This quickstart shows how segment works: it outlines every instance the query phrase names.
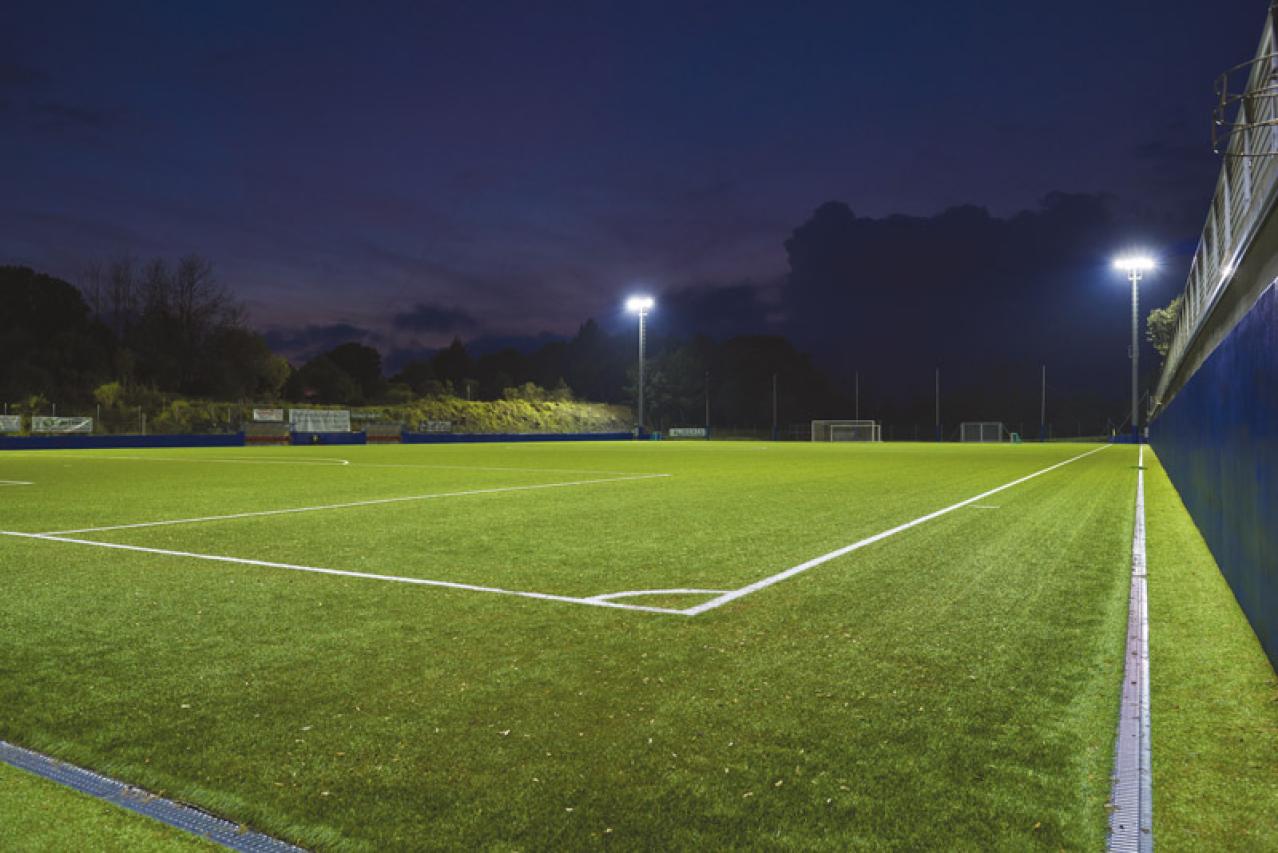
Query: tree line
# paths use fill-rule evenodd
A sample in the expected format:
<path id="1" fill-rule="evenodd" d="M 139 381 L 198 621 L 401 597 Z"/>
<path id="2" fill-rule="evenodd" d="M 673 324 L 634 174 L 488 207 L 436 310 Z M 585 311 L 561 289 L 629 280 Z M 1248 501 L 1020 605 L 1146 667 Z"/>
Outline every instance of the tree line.
<path id="1" fill-rule="evenodd" d="M 582 400 L 633 406 L 638 395 L 635 334 L 610 334 L 592 319 L 583 323 L 572 337 L 525 352 L 512 348 L 473 354 L 461 340 L 411 361 L 388 376 L 380 351 L 355 340 L 343 343 L 297 366 L 271 350 L 263 336 L 248 326 L 243 305 L 217 278 L 209 261 L 193 254 L 174 261 L 120 259 L 88 269 L 81 287 L 25 267 L 0 268 L 0 402 L 25 404 L 33 413 L 51 400 L 67 407 L 153 408 L 166 396 L 234 402 L 304 402 L 339 405 L 400 405 L 429 397 L 483 400 Z M 667 336 L 651 334 L 645 381 L 647 425 L 658 429 L 707 423 L 767 432 L 775 417 L 781 428 L 815 418 L 863 416 L 898 425 L 896 438 L 929 437 L 934 416 L 930 373 L 908 388 L 855 391 L 844 378 L 838 382 L 783 336 L 742 335 L 725 339 Z M 1029 378 L 1009 368 L 964 387 L 955 387 L 947 374 L 945 421 L 1000 419 L 1036 435 L 1038 416 L 1037 365 Z M 1051 407 L 1062 432 L 1098 432 L 1110 425 L 1106 400 L 1054 395 Z M 1146 334 L 1164 354 L 1180 306 L 1175 302 L 1150 314 Z"/>
<path id="2" fill-rule="evenodd" d="M 357 341 L 344 342 L 296 367 L 269 348 L 264 337 L 247 325 L 243 304 L 217 278 L 209 261 L 192 254 L 174 261 L 121 259 L 89 268 L 80 287 L 25 267 L 0 266 L 0 301 L 10 308 L 0 320 L 0 401 L 29 404 L 33 411 L 50 400 L 68 407 L 144 405 L 164 395 L 235 402 L 307 402 L 348 406 L 408 403 L 420 398 L 449 397 L 477 400 L 582 400 L 633 405 L 638 393 L 634 334 L 609 334 L 592 319 L 583 323 L 573 337 L 526 352 L 511 348 L 474 355 L 460 339 L 387 375 L 380 351 Z M 837 394 L 825 374 L 783 337 L 751 334 L 718 342 L 702 336 L 685 339 L 652 335 L 644 383 L 649 427 L 704 424 L 709 404 L 714 422 L 757 429 L 768 429 L 774 412 L 772 390 L 776 376 L 776 409 L 785 421 L 798 421 L 827 414 Z"/>

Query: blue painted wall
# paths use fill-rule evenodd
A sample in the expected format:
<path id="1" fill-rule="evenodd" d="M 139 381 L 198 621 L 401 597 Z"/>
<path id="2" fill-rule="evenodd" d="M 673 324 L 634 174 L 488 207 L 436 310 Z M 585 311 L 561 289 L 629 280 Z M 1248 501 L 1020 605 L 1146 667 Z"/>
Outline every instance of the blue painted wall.
<path id="1" fill-rule="evenodd" d="M 289 434 L 292 445 L 361 445 L 367 443 L 365 432 L 294 432 Z"/>
<path id="2" fill-rule="evenodd" d="M 403 443 L 457 443 L 573 441 L 605 440 L 612 441 L 633 439 L 632 433 L 627 432 L 605 433 L 506 434 L 464 434 L 442 433 L 417 433 L 405 432 L 402 436 Z"/>
<path id="3" fill-rule="evenodd" d="M 209 447 L 242 446 L 246 443 L 244 433 L 201 435 L 184 434 L 138 435 L 48 435 L 26 436 L 0 436 L 0 449 L 85 449 L 140 448 Z"/>
<path id="4" fill-rule="evenodd" d="M 1160 417 L 1151 424 L 1151 442 L 1273 663 L 1278 667 L 1278 288 L 1271 284 L 1255 305 L 1173 399 Z"/>

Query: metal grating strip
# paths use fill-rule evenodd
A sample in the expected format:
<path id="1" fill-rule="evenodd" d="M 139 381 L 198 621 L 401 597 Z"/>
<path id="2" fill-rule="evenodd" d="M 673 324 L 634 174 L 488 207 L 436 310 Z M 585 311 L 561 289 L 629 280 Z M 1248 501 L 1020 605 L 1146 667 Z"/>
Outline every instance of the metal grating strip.
<path id="1" fill-rule="evenodd" d="M 303 849 L 266 835 L 248 830 L 232 822 L 209 814 L 198 809 L 169 800 L 94 772 L 0 740 L 0 761 L 105 801 L 157 820 L 231 849 L 248 853 L 304 853 Z"/>
<path id="2" fill-rule="evenodd" d="M 1143 446 L 1140 447 L 1132 551 L 1132 573 L 1125 664 L 1110 802 L 1108 850 L 1117 853 L 1150 853 L 1153 849 L 1152 814 L 1152 781 L 1150 737 L 1148 622 L 1145 532 Z"/>

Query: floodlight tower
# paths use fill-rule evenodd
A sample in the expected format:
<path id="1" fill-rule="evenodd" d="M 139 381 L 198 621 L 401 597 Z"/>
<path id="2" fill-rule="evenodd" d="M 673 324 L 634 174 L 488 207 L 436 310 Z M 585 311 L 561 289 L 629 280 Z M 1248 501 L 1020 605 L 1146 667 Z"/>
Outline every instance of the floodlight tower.
<path id="1" fill-rule="evenodd" d="M 645 321 L 647 313 L 654 307 L 655 301 L 650 296 L 631 296 L 626 303 L 626 308 L 629 312 L 638 314 L 639 324 L 638 388 L 638 424 L 640 435 L 644 429 L 645 371 Z"/>
<path id="2" fill-rule="evenodd" d="M 1131 422 L 1134 441 L 1140 442 L 1139 419 L 1138 370 L 1139 352 L 1138 324 L 1139 298 L 1139 284 L 1144 274 L 1157 268 L 1155 260 L 1147 255 L 1129 255 L 1115 259 L 1113 265 L 1115 269 L 1126 273 L 1131 285 L 1131 347 L 1130 351 L 1131 367 Z"/>

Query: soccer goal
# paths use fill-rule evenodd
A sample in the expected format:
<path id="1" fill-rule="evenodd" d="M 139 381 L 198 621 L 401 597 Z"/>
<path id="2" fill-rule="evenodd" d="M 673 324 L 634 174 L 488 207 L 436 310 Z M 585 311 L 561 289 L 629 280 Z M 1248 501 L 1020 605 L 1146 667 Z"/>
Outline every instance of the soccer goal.
<path id="1" fill-rule="evenodd" d="M 811 426 L 811 441 L 867 441 L 876 442 L 881 441 L 881 425 L 872 420 L 813 420 Z"/>
<path id="2" fill-rule="evenodd" d="M 960 441 L 965 442 L 1001 442 L 1009 439 L 1009 435 L 1002 422 L 962 422 L 960 430 Z"/>

